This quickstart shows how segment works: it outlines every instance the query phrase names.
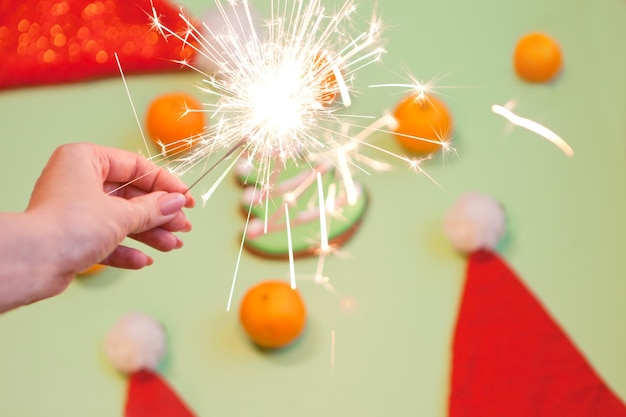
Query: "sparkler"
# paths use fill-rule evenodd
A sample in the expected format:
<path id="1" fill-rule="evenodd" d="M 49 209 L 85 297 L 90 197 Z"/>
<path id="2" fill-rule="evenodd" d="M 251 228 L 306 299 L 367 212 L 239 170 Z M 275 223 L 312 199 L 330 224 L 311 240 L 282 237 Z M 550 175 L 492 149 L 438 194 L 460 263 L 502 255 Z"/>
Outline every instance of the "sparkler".
<path id="1" fill-rule="evenodd" d="M 229 0 L 228 6 L 215 1 L 222 23 L 218 29 L 203 23 L 198 26 L 182 13 L 178 14 L 188 28 L 184 33 L 175 32 L 162 24 L 157 10 L 153 9 L 150 17 L 153 27 L 164 36 L 178 38 L 185 47 L 193 49 L 201 60 L 179 61 L 182 65 L 195 71 L 203 78 L 200 87 L 206 98 L 204 105 L 210 121 L 202 138 L 190 151 L 170 159 L 169 169 L 179 176 L 198 167 L 203 169 L 202 177 L 225 160 L 233 159 L 202 198 L 205 203 L 230 171 L 247 171 L 244 182 L 251 184 L 252 191 L 243 195 L 249 207 L 243 240 L 280 229 L 287 230 L 291 281 L 295 287 L 295 274 L 293 264 L 292 231 L 294 224 L 319 220 L 319 260 L 316 275 L 321 277 L 325 258 L 333 249 L 328 240 L 327 229 L 333 218 L 341 216 L 342 210 L 364 196 L 361 188 L 352 178 L 353 170 L 384 169 L 385 165 L 361 154 L 359 149 L 364 145 L 400 159 L 417 172 L 422 172 L 417 159 L 398 155 L 369 143 L 368 139 L 374 131 L 390 132 L 395 124 L 393 117 L 384 115 L 365 127 L 356 122 L 364 117 L 341 112 L 351 105 L 356 75 L 362 68 L 379 60 L 384 51 L 380 43 L 381 21 L 374 14 L 364 31 L 357 31 L 352 21 L 357 9 L 353 0 L 342 1 L 334 13 L 326 9 L 320 0 L 301 0 L 271 1 L 271 15 L 259 33 L 247 0 L 237 3 Z M 307 189 L 317 183 L 317 199 L 311 199 L 304 210 L 289 220 L 289 216 Z M 302 172 L 285 180 L 284 173 L 290 165 L 300 167 Z M 261 220 L 252 215 L 254 205 L 265 205 L 265 212 Z M 228 304 L 229 310 L 241 255 L 242 241 Z M 323 174 L 333 181 L 327 190 L 322 183 Z M 267 207 L 280 199 L 273 214 Z M 210 64 L 211 72 L 199 64 L 202 60 Z M 218 160 L 208 169 L 210 159 Z M 187 147 L 188 139 L 180 147 Z"/>
<path id="2" fill-rule="evenodd" d="M 384 51 L 379 45 L 380 21 L 374 17 L 366 31 L 352 35 L 351 20 L 356 8 L 352 1 L 344 2 L 335 13 L 329 14 L 319 0 L 306 1 L 296 0 L 272 4 L 272 17 L 265 25 L 265 37 L 257 33 L 248 3 L 244 0 L 234 14 L 227 7 L 236 8 L 236 3 L 226 7 L 216 2 L 217 9 L 224 20 L 223 31 L 216 31 L 204 23 L 199 29 L 182 12 L 179 17 L 187 23 L 188 30 L 183 34 L 174 32 L 160 24 L 158 12 L 154 9 L 151 18 L 154 27 L 166 37 L 173 36 L 192 47 L 204 60 L 211 62 L 215 72 L 210 74 L 186 60 L 180 63 L 198 72 L 203 78 L 201 89 L 213 102 L 203 103 L 210 116 L 209 126 L 199 145 L 191 152 L 178 158 L 173 171 L 182 174 L 223 150 L 231 149 L 243 139 L 244 142 L 236 156 L 244 159 L 259 172 L 254 181 L 264 196 L 273 186 L 270 179 L 288 163 L 315 165 L 314 159 L 325 159 L 332 164 L 338 142 L 349 143 L 353 138 L 339 134 L 338 126 L 343 122 L 335 100 L 340 97 L 342 107 L 348 107 L 351 102 L 351 91 L 355 74 L 360 68 L 378 60 Z M 211 196 L 204 194 L 204 202 Z"/>

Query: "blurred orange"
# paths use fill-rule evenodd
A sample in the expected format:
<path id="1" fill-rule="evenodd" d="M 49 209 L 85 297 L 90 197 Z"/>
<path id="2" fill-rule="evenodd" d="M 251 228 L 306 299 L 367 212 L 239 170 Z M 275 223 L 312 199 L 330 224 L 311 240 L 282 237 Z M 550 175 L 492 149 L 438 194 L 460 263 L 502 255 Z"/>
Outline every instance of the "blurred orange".
<path id="1" fill-rule="evenodd" d="M 445 104 L 440 100 L 432 95 L 425 93 L 413 93 L 406 97 L 399 103 L 394 112 L 394 117 L 398 125 L 394 130 L 396 139 L 403 148 L 410 153 L 422 155 L 430 154 L 440 149 L 443 143 L 447 142 L 450 138 L 453 126 L 452 117 Z"/>
<path id="2" fill-rule="evenodd" d="M 87 270 L 82 271 L 77 275 L 81 276 L 85 276 L 90 275 L 97 273 L 106 268 L 106 266 L 101 264 L 93 264 L 93 265 L 86 269 Z"/>
<path id="3" fill-rule="evenodd" d="M 315 68 L 316 78 L 321 77 L 320 93 L 318 99 L 322 105 L 327 106 L 331 105 L 334 101 L 338 93 L 339 85 L 332 67 L 332 64 L 328 55 L 324 53 L 317 53 L 315 61 Z"/>
<path id="4" fill-rule="evenodd" d="M 560 70 L 562 65 L 562 56 L 560 48 L 557 42 L 547 35 L 540 33 L 531 33 L 522 37 L 517 43 L 514 54 L 514 65 L 517 75 L 522 79 L 529 82 L 545 82 L 550 80 L 555 77 Z"/>
<path id="5" fill-rule="evenodd" d="M 201 134 L 206 130 L 205 114 L 202 104 L 193 97 L 185 93 L 175 92 L 162 95 L 154 99 L 148 107 L 146 118 L 146 125 L 150 138 L 168 154 L 189 150 L 199 139 Z"/>
<path id="6" fill-rule="evenodd" d="M 301 333 L 305 326 L 306 318 L 306 309 L 301 295 L 286 282 L 274 280 L 268 280 L 257 284 L 249 289 L 242 300 L 239 313 L 240 322 L 248 335 L 258 346 L 265 348 L 278 348 L 286 346 L 295 340 Z"/>

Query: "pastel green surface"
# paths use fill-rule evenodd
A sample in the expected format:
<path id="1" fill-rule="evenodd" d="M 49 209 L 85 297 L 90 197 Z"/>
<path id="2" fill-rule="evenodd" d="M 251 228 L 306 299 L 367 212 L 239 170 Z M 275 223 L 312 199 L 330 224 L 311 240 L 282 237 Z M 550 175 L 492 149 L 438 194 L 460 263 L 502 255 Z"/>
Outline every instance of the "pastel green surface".
<path id="1" fill-rule="evenodd" d="M 407 69 L 420 80 L 437 78 L 441 95 L 455 116 L 457 157 L 433 161 L 424 166 L 442 188 L 394 161 L 395 171 L 359 177 L 370 192 L 371 202 L 365 222 L 342 256 L 327 259 L 325 271 L 339 294 L 334 295 L 304 279 L 298 283 L 309 310 L 309 323 L 303 338 L 288 350 L 267 354 L 249 344 L 238 325 L 236 309 L 243 292 L 259 279 L 288 277 L 288 263 L 263 261 L 243 253 L 231 313 L 225 310 L 236 262 L 242 221 L 238 208 L 241 189 L 226 181 L 205 206 L 188 211 L 195 230 L 184 236 L 185 248 L 170 254 L 154 253 L 155 265 L 138 272 L 108 270 L 95 277 L 76 280 L 62 296 L 0 316 L 0 416 L 120 416 L 126 380 L 112 369 L 102 354 L 102 339 L 115 320 L 127 311 L 138 310 L 154 315 L 168 327 L 169 354 L 159 370 L 200 416 L 446 416 L 451 337 L 463 279 L 464 259 L 453 251 L 442 234 L 440 224 L 444 212 L 460 194 L 473 189 L 487 193 L 504 203 L 508 218 L 508 235 L 499 249 L 619 396 L 626 399 L 626 263 L 624 238 L 626 231 L 626 3 L 622 0 L 605 0 L 601 2 L 462 0 L 411 2 L 396 0 L 378 3 L 386 26 L 387 52 L 382 64 L 364 69 L 357 81 L 360 86 L 401 81 Z M 121 80 L 112 79 L 91 83 L 0 92 L 2 159 L 0 166 L 1 211 L 20 211 L 26 206 L 32 186 L 52 150 L 61 143 L 86 140 L 136 151 L 144 150 Z M 528 85 L 516 79 L 510 64 L 516 38 L 532 30 L 546 31 L 562 44 L 566 68 L 558 80 L 550 85 Z M 577 154 L 569 159 L 550 143 L 523 129 L 508 130 L 506 121 L 490 112 L 490 105 L 503 103 L 515 99 L 517 113 L 546 124 L 569 142 Z M 140 116 L 154 95 L 175 89 L 196 93 L 194 74 L 129 77 L 128 84 Z M 400 91 L 367 88 L 355 98 L 355 110 L 376 115 L 391 109 L 401 97 Z M 302 278 L 315 272 L 316 260 L 297 261 L 296 271 Z M 192 14 L 201 15 L 214 6 L 209 2 L 186 0 Z M 354 298 L 357 307 L 348 314 L 339 307 L 343 296 Z M 397 149 L 390 138 L 381 134 L 376 143 L 387 149 Z M 371 2 L 363 1 L 358 13 L 367 19 Z M 210 186 L 210 179 L 196 190 L 198 196 Z"/>

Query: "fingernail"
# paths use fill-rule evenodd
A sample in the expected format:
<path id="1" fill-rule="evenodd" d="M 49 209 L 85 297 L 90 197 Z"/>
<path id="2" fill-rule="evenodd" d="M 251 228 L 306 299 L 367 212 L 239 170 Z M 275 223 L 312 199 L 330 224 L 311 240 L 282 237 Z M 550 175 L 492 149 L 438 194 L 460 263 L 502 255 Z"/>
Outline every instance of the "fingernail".
<path id="1" fill-rule="evenodd" d="M 176 247 L 174 248 L 178 249 L 182 248 L 184 243 L 183 242 L 180 238 L 177 237 L 177 240 Z"/>
<path id="2" fill-rule="evenodd" d="M 192 230 L 192 225 L 188 220 L 185 224 L 184 228 L 181 230 L 184 232 L 188 232 Z"/>
<path id="3" fill-rule="evenodd" d="M 154 259 L 152 257 L 148 256 L 147 255 L 147 259 L 146 266 L 150 266 L 154 264 Z"/>
<path id="4" fill-rule="evenodd" d="M 158 204 L 162 215 L 167 216 L 175 213 L 179 210 L 183 208 L 186 202 L 186 198 L 184 195 L 177 193 L 169 193 L 165 194 L 158 198 Z"/>

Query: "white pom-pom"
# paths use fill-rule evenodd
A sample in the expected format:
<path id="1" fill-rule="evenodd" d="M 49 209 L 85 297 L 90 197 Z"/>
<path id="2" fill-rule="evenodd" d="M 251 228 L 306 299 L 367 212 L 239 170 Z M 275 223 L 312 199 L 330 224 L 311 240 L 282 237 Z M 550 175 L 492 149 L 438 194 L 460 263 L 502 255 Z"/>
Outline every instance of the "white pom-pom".
<path id="1" fill-rule="evenodd" d="M 142 313 L 132 312 L 120 318 L 107 335 L 105 341 L 105 352 L 115 367 L 122 372 L 131 373 L 143 369 L 155 370 L 166 351 L 166 336 L 163 326 L 155 319 Z"/>
<path id="2" fill-rule="evenodd" d="M 494 249 L 505 232 L 505 216 L 503 208 L 499 202 L 488 196 L 477 192 L 470 192 L 460 197 L 454 205 L 450 208 L 445 217 L 443 227 L 445 233 L 455 248 L 464 253 L 471 253 L 481 249 Z"/>

